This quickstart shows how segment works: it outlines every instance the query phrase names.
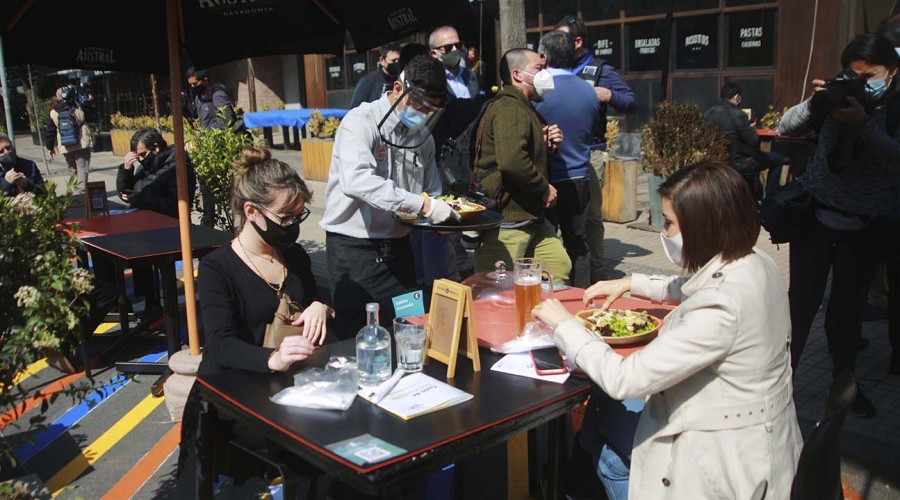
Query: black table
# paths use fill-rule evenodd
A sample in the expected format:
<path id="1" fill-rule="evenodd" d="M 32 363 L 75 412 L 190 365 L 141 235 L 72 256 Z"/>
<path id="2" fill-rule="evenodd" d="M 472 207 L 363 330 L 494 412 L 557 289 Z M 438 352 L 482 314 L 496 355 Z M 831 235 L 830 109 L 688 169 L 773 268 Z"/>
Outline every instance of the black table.
<path id="1" fill-rule="evenodd" d="M 181 349 L 179 312 L 177 297 L 177 280 L 175 274 L 175 263 L 182 259 L 179 227 L 164 227 L 153 229 L 91 237 L 81 237 L 80 241 L 85 245 L 95 259 L 105 260 L 115 266 L 117 287 L 121 291 L 125 289 L 123 269 L 141 264 L 150 264 L 160 270 L 162 277 L 162 292 L 165 330 L 169 357 Z M 229 233 L 201 226 L 191 225 L 190 230 L 193 256 L 200 257 L 221 246 L 229 243 L 232 238 Z M 116 364 L 118 371 L 134 373 L 164 373 L 167 367 L 166 363 L 121 362 Z"/>
<path id="2" fill-rule="evenodd" d="M 347 412 L 304 409 L 277 405 L 268 398 L 294 382 L 291 374 L 263 374 L 235 371 L 197 377 L 200 395 L 221 414 L 248 423 L 263 436 L 333 477 L 367 494 L 384 495 L 397 492 L 401 486 L 428 473 L 476 454 L 546 422 L 550 422 L 551 439 L 550 498 L 561 498 L 561 465 L 563 458 L 563 425 L 566 415 L 587 398 L 590 386 L 587 381 L 571 378 L 563 385 L 495 372 L 489 369 L 499 358 L 481 349 L 482 372 L 474 373 L 464 358 L 457 365 L 456 378 L 447 382 L 474 395 L 474 399 L 452 407 L 405 421 L 357 397 Z M 326 449 L 327 445 L 367 433 L 407 450 L 404 454 L 372 465 L 358 466 Z M 297 370 L 312 366 L 322 367 L 331 355 L 354 355 L 355 344 L 353 339 L 319 348 L 309 360 L 296 366 Z M 440 380 L 445 380 L 446 366 L 431 360 L 424 372 Z M 215 418 L 206 416 L 201 425 L 215 425 Z M 211 483 L 201 488 L 211 492 Z M 210 469 L 204 477 L 215 477 Z"/>

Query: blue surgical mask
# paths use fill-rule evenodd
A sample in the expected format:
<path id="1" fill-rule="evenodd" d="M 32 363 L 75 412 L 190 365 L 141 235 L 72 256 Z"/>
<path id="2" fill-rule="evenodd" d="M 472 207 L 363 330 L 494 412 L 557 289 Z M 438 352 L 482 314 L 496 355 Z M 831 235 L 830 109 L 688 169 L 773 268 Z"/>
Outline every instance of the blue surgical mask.
<path id="1" fill-rule="evenodd" d="M 871 79 L 866 82 L 866 92 L 868 99 L 872 102 L 877 102 L 883 97 L 889 88 L 888 79 L 887 77 L 879 79 Z"/>
<path id="2" fill-rule="evenodd" d="M 411 130 L 417 130 L 426 124 L 429 115 L 417 110 L 411 106 L 407 105 L 399 115 L 399 120 Z"/>

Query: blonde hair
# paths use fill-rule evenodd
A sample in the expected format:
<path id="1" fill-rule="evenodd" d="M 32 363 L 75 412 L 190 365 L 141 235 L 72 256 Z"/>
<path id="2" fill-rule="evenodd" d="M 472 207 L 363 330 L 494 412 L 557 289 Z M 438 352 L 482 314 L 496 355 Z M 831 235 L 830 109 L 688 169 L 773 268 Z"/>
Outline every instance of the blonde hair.
<path id="1" fill-rule="evenodd" d="M 272 203 L 275 199 L 275 190 L 280 189 L 288 190 L 291 201 L 299 197 L 306 203 L 310 202 L 312 198 L 312 192 L 297 172 L 284 162 L 272 158 L 269 150 L 264 148 L 246 147 L 243 151 L 240 159 L 231 164 L 237 170 L 234 181 L 232 195 L 232 208 L 235 219 L 243 219 L 243 208 L 246 201 L 257 205 L 266 206 Z"/>

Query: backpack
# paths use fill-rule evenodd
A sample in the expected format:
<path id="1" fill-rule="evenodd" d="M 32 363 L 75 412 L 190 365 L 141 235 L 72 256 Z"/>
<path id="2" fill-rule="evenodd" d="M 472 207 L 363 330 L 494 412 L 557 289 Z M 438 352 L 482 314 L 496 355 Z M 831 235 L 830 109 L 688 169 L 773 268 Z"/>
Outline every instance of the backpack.
<path id="1" fill-rule="evenodd" d="M 457 135 L 447 138 L 442 145 L 438 157 L 437 164 L 444 194 L 462 195 L 474 194 L 477 182 L 473 173 L 477 156 L 476 136 L 482 118 L 487 108 L 496 98 L 491 98 L 484 102 L 478 110 L 474 118 Z"/>
<path id="2" fill-rule="evenodd" d="M 57 121 L 57 127 L 59 131 L 60 141 L 60 145 L 67 147 L 74 146 L 80 144 L 80 131 L 81 125 L 79 124 L 74 112 L 71 108 L 67 107 L 61 109 L 57 109 L 58 116 Z"/>

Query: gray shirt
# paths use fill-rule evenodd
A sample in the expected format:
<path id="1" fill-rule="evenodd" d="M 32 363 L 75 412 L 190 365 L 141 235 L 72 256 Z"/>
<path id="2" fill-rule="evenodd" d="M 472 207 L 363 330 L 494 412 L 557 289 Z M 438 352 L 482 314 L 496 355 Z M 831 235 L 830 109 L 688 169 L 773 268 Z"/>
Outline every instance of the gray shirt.
<path id="1" fill-rule="evenodd" d="M 392 111 L 381 128 L 381 133 L 392 143 L 402 145 L 421 145 L 412 149 L 395 148 L 385 143 L 379 133 L 378 124 L 392 106 L 386 94 L 377 101 L 363 104 L 349 112 L 342 121 L 336 135 L 325 195 L 326 207 L 320 226 L 323 230 L 356 238 L 375 239 L 398 238 L 407 235 L 409 228 L 400 224 L 395 213 L 417 213 L 424 203 L 423 191 L 434 197 L 441 194 L 441 185 L 434 157 L 434 143 L 427 126 L 413 132 L 401 123 L 396 112 Z"/>

